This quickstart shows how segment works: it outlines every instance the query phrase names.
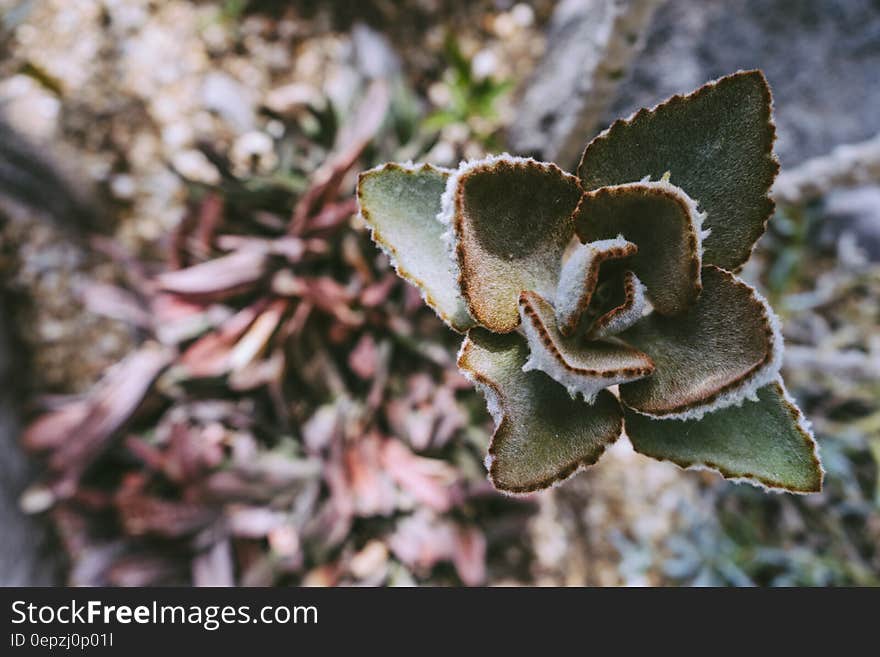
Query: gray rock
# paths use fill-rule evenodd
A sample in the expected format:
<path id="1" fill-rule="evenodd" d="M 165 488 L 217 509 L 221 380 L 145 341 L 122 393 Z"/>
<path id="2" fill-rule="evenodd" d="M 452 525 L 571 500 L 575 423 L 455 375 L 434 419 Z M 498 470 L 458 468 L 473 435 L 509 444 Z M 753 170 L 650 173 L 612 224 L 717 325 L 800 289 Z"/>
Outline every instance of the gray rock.
<path id="1" fill-rule="evenodd" d="M 643 44 L 643 32 L 660 0 L 562 0 L 556 7 L 547 29 L 547 51 L 523 90 L 518 105 L 516 119 L 509 128 L 507 138 L 510 149 L 514 152 L 559 162 L 564 168 L 573 167 L 583 149 L 585 140 L 594 130 L 614 97 L 621 75 Z"/>
<path id="2" fill-rule="evenodd" d="M 742 69 L 759 68 L 764 71 L 774 91 L 778 132 L 777 151 L 784 167 L 795 165 L 808 158 L 824 154 L 838 144 L 864 141 L 880 131 L 880 6 L 876 0 L 742 0 L 735 2 L 720 0 L 671 0 L 657 10 L 648 32 L 645 47 L 628 74 L 602 126 L 641 107 L 653 105 L 672 94 L 689 92 L 706 81 Z"/>

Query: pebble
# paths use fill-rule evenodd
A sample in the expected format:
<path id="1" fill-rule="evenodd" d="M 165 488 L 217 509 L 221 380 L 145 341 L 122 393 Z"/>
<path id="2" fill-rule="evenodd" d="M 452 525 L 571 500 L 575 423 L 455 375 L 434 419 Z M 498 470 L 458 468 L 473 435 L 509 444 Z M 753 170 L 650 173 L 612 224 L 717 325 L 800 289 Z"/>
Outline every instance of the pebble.
<path id="1" fill-rule="evenodd" d="M 172 159 L 172 163 L 175 170 L 184 177 L 195 182 L 199 182 L 210 185 L 214 185 L 220 183 L 220 176 L 219 172 L 216 168 L 207 158 L 202 152 L 194 149 L 189 149 L 177 153 Z"/>
<path id="2" fill-rule="evenodd" d="M 254 124 L 254 115 L 253 100 L 249 91 L 235 79 L 222 72 L 211 72 L 205 77 L 201 90 L 201 100 L 206 108 L 215 112 L 228 122 L 238 131 L 250 130 Z"/>

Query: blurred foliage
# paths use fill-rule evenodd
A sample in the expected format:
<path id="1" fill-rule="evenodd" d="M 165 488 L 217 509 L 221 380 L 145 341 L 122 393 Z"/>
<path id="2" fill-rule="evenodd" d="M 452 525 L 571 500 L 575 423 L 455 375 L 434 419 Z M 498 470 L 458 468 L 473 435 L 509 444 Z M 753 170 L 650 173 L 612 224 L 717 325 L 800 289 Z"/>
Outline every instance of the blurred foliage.
<path id="1" fill-rule="evenodd" d="M 498 147 L 497 124 L 498 115 L 497 104 L 505 95 L 511 92 L 514 83 L 510 80 L 496 80 L 492 75 L 476 76 L 473 67 L 473 61 L 464 55 L 454 35 L 450 31 L 444 41 L 444 52 L 448 67 L 442 78 L 448 88 L 449 101 L 446 106 L 433 112 L 426 117 L 423 123 L 423 129 L 430 131 L 438 131 L 447 126 L 455 124 L 467 124 L 472 130 L 473 138 L 491 150 Z"/>
<path id="2" fill-rule="evenodd" d="M 714 491 L 716 516 L 703 522 L 692 533 L 670 537 L 670 546 L 677 555 L 664 566 L 671 579 L 687 584 L 798 586 L 880 586 L 880 504 L 878 468 L 880 452 L 880 385 L 875 378 L 860 379 L 823 372 L 795 371 L 795 391 L 808 417 L 813 418 L 826 473 L 823 494 L 814 496 L 767 496 L 743 486 L 725 486 Z M 836 330 L 846 332 L 853 345 L 867 352 L 880 324 L 876 305 L 880 295 L 880 267 L 875 263 L 847 264 L 837 241 L 830 252 L 817 243 L 817 232 L 826 220 L 821 201 L 804 207 L 780 206 L 760 250 L 766 285 L 772 299 L 783 301 L 783 307 L 799 309 L 788 313 L 787 322 L 819 326 L 819 344 L 825 339 L 833 341 Z M 822 281 L 838 286 L 848 303 L 834 296 L 826 300 L 819 292 Z"/>
<path id="3" fill-rule="evenodd" d="M 235 581 L 265 584 L 532 582 L 535 538 L 529 527 L 537 502 L 505 498 L 486 491 L 481 457 L 490 420 L 478 395 L 448 374 L 455 367 L 445 358 L 459 342 L 375 254 L 364 229 L 351 215 L 352 176 L 348 173 L 329 204 L 350 203 L 342 218 L 302 236 L 318 249 L 292 268 L 295 275 L 332 280 L 328 288 L 341 301 L 312 312 L 287 356 L 294 364 L 283 384 L 289 405 L 286 418 L 271 385 L 235 390 L 223 376 L 165 381 L 147 395 L 123 433 L 109 438 L 51 514 L 72 566 L 72 582 L 124 584 L 218 582 L 231 572 Z M 774 496 L 728 483 L 697 480 L 702 502 L 698 509 L 682 498 L 677 512 L 691 522 L 668 533 L 660 549 L 603 526 L 588 527 L 594 534 L 607 533 L 616 550 L 615 581 L 633 581 L 648 573 L 654 582 L 687 585 L 880 585 L 880 383 L 799 368 L 786 373 L 806 414 L 814 420 L 827 475 L 823 494 L 809 497 Z M 131 278 L 117 281 L 127 308 L 141 322 L 146 289 L 139 285 L 163 271 L 207 262 L 228 251 L 198 236 L 199 215 L 219 206 L 223 235 L 274 240 L 285 237 L 290 219 L 336 144 L 348 111 L 324 100 L 290 116 L 263 115 L 284 127 L 272 144 L 279 165 L 269 172 L 234 173 L 227 154 L 214 144 L 197 145 L 222 174 L 218 185 L 189 184 L 184 225 L 175 235 L 163 235 L 158 252 L 182 258 L 175 266 L 122 252 L 120 267 Z M 780 207 L 757 256 L 763 264 L 750 272 L 763 282 L 773 304 L 785 310 L 789 344 L 812 346 L 811 340 L 868 352 L 868 340 L 880 327 L 880 275 L 876 264 L 847 270 L 834 253 L 817 248 L 812 236 L 823 219 L 821 203 L 802 208 Z M 426 506 L 395 482 L 393 509 L 387 513 L 342 506 L 343 528 L 329 541 L 326 520 L 339 517 L 336 508 L 312 513 L 331 498 L 353 504 L 351 492 L 331 493 L 327 480 L 309 481 L 299 507 L 291 503 L 290 489 L 267 501 L 230 502 L 204 484 L 243 476 L 231 452 L 237 434 L 251 432 L 267 479 L 306 457 L 305 434 L 321 437 L 328 416 L 346 425 L 332 458 L 354 471 L 368 430 L 405 447 L 430 472 L 454 473 L 448 511 L 420 513 Z M 358 168 L 391 159 L 422 159 L 442 138 L 444 127 L 463 124 L 475 145 L 498 149 L 493 125 L 511 82 L 476 77 L 451 29 L 440 53 L 429 53 L 432 67 L 393 85 L 386 122 L 359 156 Z M 423 29 L 465 9 L 442 2 L 444 13 L 401 20 L 402 2 L 332 3 L 335 26 L 362 20 L 401 33 L 413 56 L 424 56 Z M 219 464 L 182 483 L 175 468 L 193 444 L 213 454 L 218 411 L 226 442 Z M 231 24 L 261 10 L 272 16 L 291 4 L 274 0 L 223 0 L 222 19 Z M 450 89 L 451 105 L 426 116 L 425 87 L 440 78 Z M 238 311 L 258 297 L 274 295 L 262 278 L 256 287 L 220 303 Z M 235 518 L 238 535 L 228 541 L 214 515 L 191 514 L 191 503 Z M 379 408 L 371 406 L 373 383 L 364 364 L 387 368 Z M 297 547 L 285 527 L 291 517 L 315 520 Z M 465 418 L 444 441 L 434 441 L 444 416 L 457 411 Z M 221 328 L 216 318 L 179 343 L 183 350 Z M 23 72 L 51 88 L 52 73 L 35 65 Z M 182 423 L 187 431 L 172 450 L 168 440 L 169 427 Z M 25 18 L 12 12 L 2 17 L 4 34 Z M 486 552 L 473 549 L 475 533 L 455 533 L 460 528 L 482 532 Z M 49 411 L 88 397 L 49 398 Z M 149 320 L 131 329 L 140 338 L 152 336 Z M 320 13 L 327 3 L 298 2 L 305 12 Z M 107 287 L 95 289 L 92 300 L 117 299 Z M 314 290 L 305 295 L 314 307 L 328 295 Z M 834 286 L 830 297 L 817 293 L 822 279 Z M 120 131 L 119 143 L 133 143 L 128 132 Z M 91 120 L 105 135 L 107 122 Z M 353 327 L 347 310 L 361 315 Z M 0 38 L 0 54 L 12 43 Z M 464 551 L 455 567 L 455 546 Z M 40 483 L 51 487 L 53 471 Z M 313 221 L 322 203 L 308 213 Z M 293 474 L 299 483 L 309 472 Z"/>

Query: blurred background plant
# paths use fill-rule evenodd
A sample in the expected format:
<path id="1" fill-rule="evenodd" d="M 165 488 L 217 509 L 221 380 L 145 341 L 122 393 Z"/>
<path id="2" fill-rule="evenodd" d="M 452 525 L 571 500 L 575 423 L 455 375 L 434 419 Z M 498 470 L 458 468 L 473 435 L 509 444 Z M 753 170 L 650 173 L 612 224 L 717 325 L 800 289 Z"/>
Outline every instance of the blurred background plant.
<path id="1" fill-rule="evenodd" d="M 89 190 L 104 229 L 88 227 L 0 194 L 5 308 L 28 356 L 27 375 L 9 379 L 27 409 L 21 442 L 40 466 L 19 499 L 25 510 L 49 521 L 51 540 L 63 547 L 62 581 L 79 584 L 487 584 L 876 585 L 880 576 L 880 205 L 876 174 L 816 191 L 797 182 L 836 144 L 864 140 L 880 130 L 880 118 L 853 115 L 859 108 L 820 107 L 785 68 L 796 55 L 776 53 L 767 35 L 786 3 L 754 0 L 751 14 L 714 1 L 693 12 L 681 2 L 631 2 L 604 23 L 608 2 L 314 2 L 93 0 L 84 2 L 1 0 L 0 100 L 7 123 L 52 159 L 74 188 Z M 566 104 L 530 122 L 524 97 L 545 78 L 563 34 L 602 27 L 591 41 L 607 50 L 579 73 L 584 80 L 568 102 L 575 107 L 600 88 L 605 110 L 586 103 L 599 122 L 741 67 L 762 65 L 776 90 L 783 170 L 791 173 L 768 233 L 744 275 L 761 287 L 784 317 L 787 342 L 785 377 L 815 427 L 828 473 L 825 493 L 808 497 L 775 496 L 642 458 L 621 441 L 598 467 L 564 488 L 516 500 L 492 492 L 480 461 L 492 426 L 482 402 L 453 366 L 458 341 L 376 252 L 354 210 L 355 172 L 387 160 L 424 160 L 443 165 L 507 148 L 520 123 L 552 131 Z M 795 16 L 791 43 L 848 43 L 880 24 L 876 9 L 831 9 Z M 878 55 L 852 46 L 849 83 L 855 89 L 880 87 Z M 644 51 L 622 71 L 608 63 L 620 55 L 614 32 Z M 750 41 L 763 59 L 754 63 L 726 41 Z M 572 121 L 570 138 L 580 145 L 592 133 Z M 849 111 L 833 135 L 825 123 Z M 635 10 L 662 4 L 650 20 Z"/>
<path id="2" fill-rule="evenodd" d="M 446 129 L 448 134 L 452 126 L 458 126 L 463 134 L 470 134 L 471 138 L 490 150 L 500 147 L 498 136 L 499 120 L 498 101 L 512 90 L 513 84 L 512 80 L 498 80 L 493 77 L 496 66 L 494 51 L 484 49 L 472 58 L 466 57 L 452 33 L 448 33 L 444 39 L 443 55 L 450 64 L 441 81 L 429 87 L 429 97 L 438 108 L 428 115 L 423 122 L 423 128 L 428 131 L 439 131 Z"/>

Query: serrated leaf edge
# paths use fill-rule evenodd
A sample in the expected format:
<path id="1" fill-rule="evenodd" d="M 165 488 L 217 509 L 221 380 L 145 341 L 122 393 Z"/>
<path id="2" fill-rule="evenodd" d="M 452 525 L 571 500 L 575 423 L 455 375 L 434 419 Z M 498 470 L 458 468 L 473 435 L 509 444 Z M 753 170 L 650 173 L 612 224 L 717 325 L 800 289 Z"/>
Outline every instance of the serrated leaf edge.
<path id="1" fill-rule="evenodd" d="M 369 228 L 371 240 L 385 253 L 396 274 L 416 287 L 419 291 L 423 300 L 441 319 L 445 324 L 458 333 L 464 334 L 470 328 L 477 325 L 471 316 L 468 322 L 464 322 L 440 310 L 436 301 L 427 290 L 424 282 L 399 264 L 397 251 L 390 243 L 386 241 L 377 227 L 371 219 L 362 199 L 361 181 L 374 174 L 390 170 L 397 170 L 413 174 L 420 173 L 424 171 L 437 171 L 452 175 L 455 170 L 426 163 L 418 163 L 406 162 L 402 163 L 390 162 L 359 173 L 356 192 L 359 216 Z M 451 271 L 455 272 L 454 263 L 451 259 L 449 265 Z M 464 305 L 467 312 L 467 302 Z"/>
<path id="2" fill-rule="evenodd" d="M 609 196 L 624 195 L 634 189 L 651 190 L 652 194 L 658 192 L 676 202 L 688 218 L 691 227 L 688 233 L 688 243 L 690 256 L 691 278 L 696 280 L 696 299 L 702 290 L 701 275 L 703 248 L 703 239 L 710 234 L 710 230 L 704 230 L 702 226 L 707 214 L 699 210 L 699 202 L 688 195 L 684 190 L 665 179 L 657 181 L 651 181 L 648 176 L 639 181 L 610 186 L 601 187 L 584 193 L 573 213 L 573 217 L 579 217 L 584 203 L 591 199 L 604 195 Z M 575 220 L 575 231 L 582 243 L 588 243 L 578 229 L 578 222 Z"/>
<path id="3" fill-rule="evenodd" d="M 623 302 L 597 318 L 584 336 L 588 339 L 598 339 L 611 336 L 620 333 L 635 324 L 644 314 L 649 305 L 645 295 L 646 288 L 632 271 L 627 271 L 624 275 L 624 282 L 625 298 Z"/>
<path id="4" fill-rule="evenodd" d="M 725 385 L 704 400 L 675 407 L 661 413 L 646 412 L 628 405 L 621 394 L 621 402 L 635 412 L 657 419 L 666 420 L 698 420 L 708 413 L 732 406 L 739 406 L 746 400 L 757 401 L 757 390 L 775 380 L 781 367 L 784 354 L 784 339 L 782 335 L 780 321 L 768 302 L 756 289 L 732 273 L 715 265 L 706 265 L 705 268 L 713 268 L 731 277 L 736 285 L 747 289 L 761 307 L 769 348 L 762 361 L 751 368 L 741 376 Z"/>
<path id="5" fill-rule="evenodd" d="M 766 156 L 770 160 L 772 172 L 765 198 L 766 211 L 761 231 L 756 237 L 748 253 L 732 270 L 736 274 L 751 257 L 757 243 L 766 231 L 767 224 L 775 211 L 776 204 L 771 194 L 772 185 L 780 169 L 780 163 L 773 147 L 777 138 L 776 126 L 773 117 L 775 107 L 771 89 L 764 73 L 759 69 L 740 70 L 706 83 L 688 94 L 675 94 L 649 108 L 641 108 L 631 113 L 628 117 L 615 120 L 610 126 L 599 133 L 586 146 L 576 169 L 579 179 L 589 150 L 594 143 L 610 138 L 615 132 L 645 116 L 656 114 L 658 110 L 667 106 L 686 103 L 710 91 L 720 84 L 741 75 L 755 75 L 759 77 L 768 109 L 766 120 L 766 128 L 769 132 L 770 149 Z"/>
<path id="6" fill-rule="evenodd" d="M 579 472 L 597 463 L 608 447 L 618 440 L 623 431 L 623 415 L 619 400 L 615 397 L 620 411 L 614 438 L 603 444 L 595 457 L 582 459 L 570 465 L 555 475 L 530 486 L 511 488 L 501 487 L 496 479 L 494 446 L 499 436 L 507 430 L 510 422 L 507 411 L 504 406 L 504 396 L 498 384 L 487 377 L 467 368 L 465 361 L 470 341 L 467 336 L 459 349 L 456 361 L 458 367 L 465 378 L 473 384 L 484 395 L 489 412 L 495 423 L 495 428 L 491 437 L 484 462 L 490 482 L 500 492 L 511 497 L 520 497 L 558 486 Z"/>
<path id="7" fill-rule="evenodd" d="M 521 320 L 521 329 L 529 345 L 530 356 L 523 368 L 524 372 L 534 369 L 542 371 L 565 388 L 572 397 L 579 393 L 587 404 L 593 404 L 600 391 L 614 385 L 629 382 L 645 377 L 654 371 L 654 364 L 650 357 L 636 349 L 625 345 L 618 345 L 645 359 L 645 366 L 640 368 L 636 367 L 618 368 L 606 370 L 579 368 L 568 363 L 535 309 L 534 304 L 539 295 L 535 292 L 525 291 L 520 294 L 519 305 Z"/>
<path id="8" fill-rule="evenodd" d="M 635 451 L 655 460 L 670 462 L 685 470 L 698 471 L 711 471 L 719 474 L 725 479 L 737 484 L 748 484 L 768 492 L 780 494 L 785 493 L 804 495 L 821 492 L 824 482 L 824 478 L 826 473 L 819 454 L 818 444 L 813 433 L 810 423 L 787 390 L 781 377 L 777 375 L 769 384 L 775 384 L 782 397 L 799 433 L 810 448 L 813 463 L 819 473 L 819 487 L 814 490 L 801 489 L 793 488 L 757 475 L 735 475 L 721 466 L 710 462 L 692 462 L 656 456 L 642 452 L 630 441 Z M 758 402 L 756 398 L 748 400 L 752 403 Z"/>
<path id="9" fill-rule="evenodd" d="M 568 337 L 575 333 L 582 315 L 588 308 L 597 287 L 601 265 L 609 260 L 620 259 L 632 256 L 638 251 L 638 246 L 619 237 L 616 238 L 596 241 L 580 244 L 579 249 L 586 249 L 589 253 L 589 258 L 583 280 L 579 282 L 580 291 L 573 311 L 565 314 L 557 310 L 556 317 L 559 330 L 562 335 Z M 557 309 L 561 308 L 561 297 L 566 296 L 564 287 L 571 287 L 565 276 L 566 269 L 563 264 L 555 298 Z M 578 257 L 580 254 L 574 254 L 570 257 Z"/>
<path id="10" fill-rule="evenodd" d="M 542 162 L 530 157 L 513 156 L 506 152 L 479 159 L 461 162 L 458 168 L 452 172 L 447 181 L 446 188 L 441 198 L 441 209 L 436 219 L 446 226 L 447 230 L 443 235 L 461 295 L 465 300 L 469 312 L 478 325 L 482 325 L 476 318 L 468 283 L 460 265 L 464 256 L 464 244 L 460 238 L 462 221 L 457 212 L 461 195 L 461 181 L 479 169 L 490 169 L 500 163 L 510 164 L 516 167 L 535 168 L 556 173 L 563 179 L 570 179 L 576 186 L 578 190 L 582 190 L 579 178 L 561 169 L 558 165 L 548 162 Z M 515 327 L 506 332 L 512 332 Z"/>

